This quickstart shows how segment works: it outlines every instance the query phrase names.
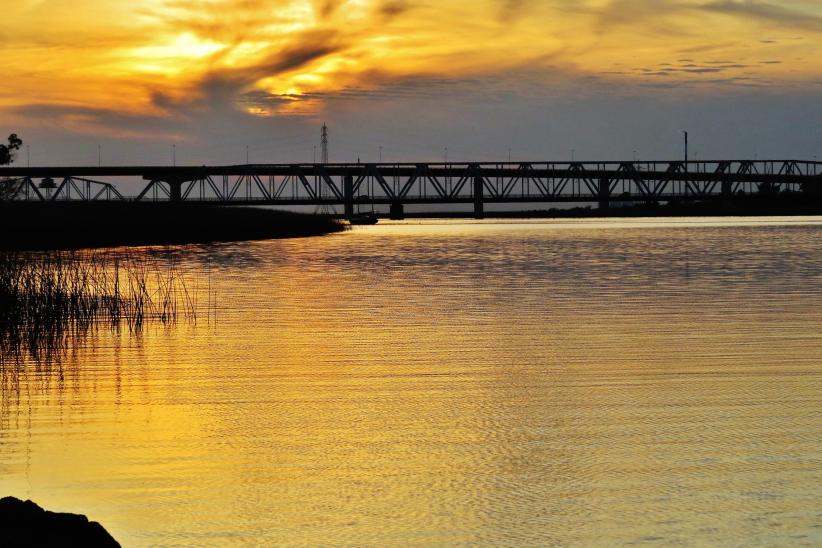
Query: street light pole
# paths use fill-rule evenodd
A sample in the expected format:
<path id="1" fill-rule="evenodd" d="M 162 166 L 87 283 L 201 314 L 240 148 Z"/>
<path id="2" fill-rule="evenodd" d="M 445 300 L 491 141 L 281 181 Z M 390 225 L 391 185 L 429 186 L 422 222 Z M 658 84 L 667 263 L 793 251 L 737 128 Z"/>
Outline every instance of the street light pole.
<path id="1" fill-rule="evenodd" d="M 688 149 L 689 145 L 689 136 L 688 131 L 683 131 L 684 137 L 684 156 L 686 167 L 686 172 L 687 170 L 687 164 L 689 160 L 689 153 Z"/>

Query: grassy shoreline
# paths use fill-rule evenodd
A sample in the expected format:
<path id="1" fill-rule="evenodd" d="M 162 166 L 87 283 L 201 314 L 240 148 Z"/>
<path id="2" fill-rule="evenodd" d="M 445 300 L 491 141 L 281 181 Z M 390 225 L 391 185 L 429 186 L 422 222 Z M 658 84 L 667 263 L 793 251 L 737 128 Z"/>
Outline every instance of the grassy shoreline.
<path id="1" fill-rule="evenodd" d="M 185 274 L 178 267 L 173 255 L 156 257 L 143 253 L 132 253 L 127 250 L 95 250 L 0 251 L 0 390 L 16 371 L 30 362 L 43 366 L 60 363 L 63 353 L 103 326 L 116 330 L 126 326 L 131 333 L 139 333 L 147 322 L 159 322 L 165 325 L 175 323 L 179 315 L 195 323 L 198 309 L 199 283 L 188 288 Z"/>
<path id="2" fill-rule="evenodd" d="M 347 228 L 344 223 L 330 217 L 254 208 L 230 207 L 215 205 L 184 205 L 145 203 L 80 203 L 0 203 L 0 250 L 28 250 L 73 249 L 130 246 L 200 243 L 317 236 L 341 231 Z"/>

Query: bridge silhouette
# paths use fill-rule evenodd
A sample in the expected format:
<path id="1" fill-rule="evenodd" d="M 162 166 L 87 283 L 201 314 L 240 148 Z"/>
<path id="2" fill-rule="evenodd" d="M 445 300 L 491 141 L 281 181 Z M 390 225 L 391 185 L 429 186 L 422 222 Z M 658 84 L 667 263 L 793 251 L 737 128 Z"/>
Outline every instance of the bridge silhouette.
<path id="1" fill-rule="evenodd" d="M 822 162 L 796 160 L 701 160 L 697 161 L 437 163 L 258 164 L 215 166 L 8 167 L 0 169 L 0 180 L 6 191 L 2 194 L 14 200 L 37 201 L 121 201 L 293 206 L 297 205 L 340 206 L 347 217 L 353 215 L 356 203 L 389 205 L 392 217 L 402 217 L 406 205 L 447 204 L 471 204 L 476 217 L 483 217 L 485 204 L 518 204 L 594 203 L 603 208 L 618 203 L 642 203 L 679 201 L 736 200 L 790 193 L 822 194 Z M 120 188 L 124 178 L 140 178 L 146 184 L 138 194 L 128 197 Z"/>

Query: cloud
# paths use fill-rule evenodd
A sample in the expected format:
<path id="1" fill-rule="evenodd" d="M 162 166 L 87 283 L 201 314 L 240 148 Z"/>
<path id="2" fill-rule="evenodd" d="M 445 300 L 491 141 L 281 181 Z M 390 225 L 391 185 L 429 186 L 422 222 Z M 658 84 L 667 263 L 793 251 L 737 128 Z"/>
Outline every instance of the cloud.
<path id="1" fill-rule="evenodd" d="M 29 127 L 43 127 L 55 132 L 94 135 L 104 134 L 115 139 L 166 139 L 185 140 L 185 135 L 180 130 L 180 119 L 142 113 L 130 113 L 112 109 L 44 103 L 19 106 L 9 109 L 11 114 L 28 120 Z"/>
<path id="2" fill-rule="evenodd" d="M 230 68 L 223 67 L 211 69 L 200 79 L 190 84 L 184 93 L 174 96 L 159 92 L 153 93 L 152 102 L 157 108 L 166 113 L 183 115 L 205 111 L 222 110 L 230 110 L 238 106 L 249 106 L 248 97 L 262 97 L 254 87 L 261 80 L 299 69 L 335 53 L 342 47 L 332 35 L 309 32 L 290 46 L 271 53 L 264 58 L 242 67 Z"/>
<path id="3" fill-rule="evenodd" d="M 409 11 L 412 7 L 406 0 L 389 0 L 381 3 L 379 7 L 379 11 L 385 20 L 389 20 L 400 16 Z"/>
<path id="4" fill-rule="evenodd" d="M 753 0 L 720 0 L 701 5 L 701 9 L 708 11 L 754 19 L 770 25 L 775 25 L 815 32 L 822 32 L 822 17 L 798 10 L 770 3 Z"/>
<path id="5" fill-rule="evenodd" d="M 400 112 L 411 101 L 455 96 L 479 104 L 498 104 L 498 98 L 574 96 L 607 89 L 616 94 L 640 93 L 648 81 L 660 80 L 701 85 L 713 76 L 749 78 L 768 86 L 796 86 L 793 73 L 809 81 L 821 78 L 822 66 L 811 54 L 822 45 L 811 32 L 802 43 L 791 39 L 800 31 L 819 28 L 822 11 L 797 0 L 783 2 L 714 0 L 492 0 L 437 2 L 426 0 L 148 0 L 141 2 L 107 0 L 103 11 L 99 0 L 59 0 L 53 9 L 37 8 L 38 28 L 32 28 L 32 10 L 8 20 L 0 70 L 6 77 L 0 96 L 0 109 L 34 104 L 64 105 L 66 120 L 139 126 L 131 116 L 119 120 L 109 111 L 160 119 L 193 120 L 207 111 L 243 116 L 249 113 L 286 117 L 320 115 L 336 100 L 351 108 L 368 109 L 371 101 L 394 102 Z M 779 22 L 763 39 L 761 24 L 771 20 Z M 40 109 L 31 115 L 49 116 Z"/>

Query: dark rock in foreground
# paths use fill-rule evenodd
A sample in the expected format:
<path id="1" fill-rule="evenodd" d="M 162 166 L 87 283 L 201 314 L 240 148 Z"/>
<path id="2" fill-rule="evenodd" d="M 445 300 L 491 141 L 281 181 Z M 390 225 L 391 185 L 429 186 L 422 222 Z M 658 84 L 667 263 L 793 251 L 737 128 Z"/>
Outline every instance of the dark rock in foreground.
<path id="1" fill-rule="evenodd" d="M 199 243 L 316 236 L 345 230 L 344 224 L 327 216 L 310 215 L 259 208 L 157 203 L 108 202 L 63 203 L 56 202 L 0 203 L 0 249 L 58 249 Z"/>
<path id="2" fill-rule="evenodd" d="M 119 543 L 97 522 L 91 522 L 84 515 L 46 511 L 30 500 L 22 501 L 13 497 L 0 498 L 0 545 L 9 548 L 65 546 L 70 547 L 120 547 Z"/>

